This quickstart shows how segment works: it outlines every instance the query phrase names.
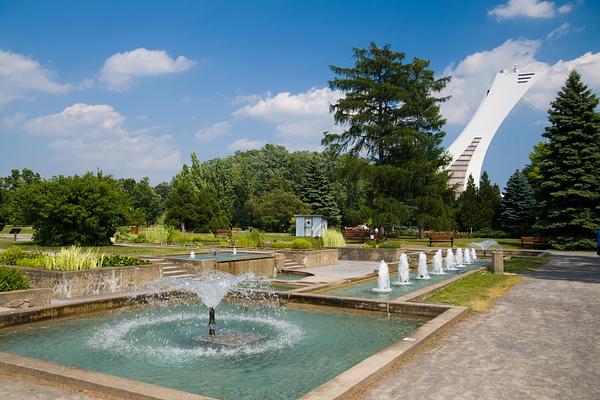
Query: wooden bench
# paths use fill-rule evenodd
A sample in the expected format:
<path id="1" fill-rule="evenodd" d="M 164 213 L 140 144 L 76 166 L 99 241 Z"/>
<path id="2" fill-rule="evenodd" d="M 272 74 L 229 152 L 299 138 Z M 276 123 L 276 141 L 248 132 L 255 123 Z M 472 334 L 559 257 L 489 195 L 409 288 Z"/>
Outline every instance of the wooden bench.
<path id="1" fill-rule="evenodd" d="M 360 241 L 369 240 L 372 234 L 373 235 L 374 234 L 373 230 L 369 229 L 364 229 L 344 228 L 343 233 L 344 239 L 351 240 L 356 240 Z"/>
<path id="2" fill-rule="evenodd" d="M 449 242 L 451 247 L 455 246 L 454 245 L 454 238 L 453 236 L 445 235 L 431 235 L 429 239 L 429 246 L 431 247 L 433 242 L 434 243 L 440 243 Z"/>
<path id="3" fill-rule="evenodd" d="M 231 230 L 227 229 L 217 229 L 214 231 L 214 235 L 217 236 L 221 236 L 226 237 L 230 236 L 231 232 Z"/>
<path id="4" fill-rule="evenodd" d="M 548 241 L 543 238 L 537 237 L 530 237 L 524 236 L 522 237 L 521 238 L 521 247 L 522 247 L 527 244 L 530 245 L 548 245 Z"/>

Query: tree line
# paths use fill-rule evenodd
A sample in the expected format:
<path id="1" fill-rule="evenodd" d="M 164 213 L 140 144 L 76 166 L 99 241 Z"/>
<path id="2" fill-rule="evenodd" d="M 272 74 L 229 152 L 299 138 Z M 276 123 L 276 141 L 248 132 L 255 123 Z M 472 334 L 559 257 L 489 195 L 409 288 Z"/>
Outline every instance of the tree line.
<path id="1" fill-rule="evenodd" d="M 153 187 L 148 180 L 116 179 L 98 172 L 74 177 L 56 177 L 45 180 L 31 170 L 13 170 L 8 177 L 0 178 L 0 221 L 34 225 L 37 238 L 54 243 L 104 240 L 117 225 L 165 223 L 185 231 L 207 232 L 230 227 L 253 227 L 271 231 L 285 231 L 293 229 L 295 213 L 325 214 L 332 226 L 354 226 L 360 224 L 382 227 L 387 232 L 397 228 L 413 227 L 422 236 L 426 230 L 471 232 L 484 236 L 541 234 L 557 247 L 568 248 L 591 247 L 594 230 L 600 228 L 600 175 L 596 170 L 600 160 L 600 128 L 597 97 L 584 85 L 576 72 L 572 73 L 549 111 L 549 125 L 544 134 L 545 141 L 535 147 L 531 155 L 531 164 L 511 176 L 503 193 L 484 172 L 477 186 L 472 177 L 458 198 L 445 169 L 450 160 L 442 145 L 444 120 L 439 107 L 447 98 L 439 95 L 450 78 L 436 78 L 427 60 L 416 58 L 407 63 L 404 53 L 371 43 L 367 49 L 354 49 L 354 65 L 349 67 L 330 66 L 334 76 L 328 85 L 344 95 L 329 108 L 339 129 L 323 134 L 323 152 L 289 151 L 282 146 L 272 145 L 202 162 L 192 152 L 191 159 L 172 180 Z M 66 226 L 81 229 L 66 238 L 60 230 Z M 94 234 L 89 233 L 91 227 L 100 223 L 109 228 Z"/>

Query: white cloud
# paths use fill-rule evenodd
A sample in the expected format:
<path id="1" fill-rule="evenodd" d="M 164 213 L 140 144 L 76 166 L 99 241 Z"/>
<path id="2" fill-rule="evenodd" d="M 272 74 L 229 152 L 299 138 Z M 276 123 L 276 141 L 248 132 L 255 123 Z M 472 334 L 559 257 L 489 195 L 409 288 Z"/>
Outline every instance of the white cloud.
<path id="1" fill-rule="evenodd" d="M 546 38 L 548 39 L 552 39 L 559 38 L 565 36 L 569 33 L 570 29 L 570 25 L 567 21 L 555 29 L 550 32 L 547 36 Z"/>
<path id="2" fill-rule="evenodd" d="M 571 4 L 566 4 L 557 8 L 555 2 L 551 1 L 529 0 L 509 0 L 507 3 L 499 5 L 488 11 L 488 15 L 496 17 L 499 20 L 519 17 L 534 18 L 552 18 L 558 13 L 565 14 L 570 12 L 573 7 Z"/>
<path id="3" fill-rule="evenodd" d="M 342 97 L 342 93 L 325 88 L 312 88 L 308 91 L 295 94 L 284 92 L 258 99 L 253 102 L 239 109 L 233 114 L 237 117 L 245 117 L 260 120 L 275 125 L 277 136 L 283 144 L 293 149 L 318 149 L 324 131 L 331 131 L 335 129 L 333 118 L 329 111 L 330 104 L 334 103 Z"/>
<path id="4" fill-rule="evenodd" d="M 12 116 L 3 118 L 0 122 L 0 129 L 5 130 L 9 130 L 17 128 L 24 122 L 26 118 L 26 114 L 21 112 L 18 112 Z"/>
<path id="5" fill-rule="evenodd" d="M 444 91 L 443 95 L 452 95 L 451 99 L 441 107 L 444 116 L 450 124 L 462 124 L 468 121 L 476 109 L 492 82 L 497 71 L 505 67 L 510 67 L 514 64 L 518 64 L 521 69 L 534 71 L 538 74 L 538 78 L 524 99 L 540 110 L 545 111 L 564 83 L 571 70 L 576 69 L 581 73 L 584 81 L 596 90 L 600 90 L 600 53 L 593 53 L 589 52 L 571 60 L 560 60 L 552 64 L 545 63 L 536 59 L 536 53 L 542 42 L 522 39 L 523 40 L 509 40 L 494 49 L 471 54 L 457 64 L 448 66 L 444 71 L 444 75 L 453 77 Z"/>
<path id="6" fill-rule="evenodd" d="M 4 51 L 0 50 L 0 107 L 12 101 L 24 98 L 31 93 L 38 92 L 57 94 L 65 93 L 71 90 L 71 86 L 67 84 L 61 84 L 52 80 L 52 73 L 43 67 L 36 61 L 26 56 L 8 51 Z"/>
<path id="7" fill-rule="evenodd" d="M 139 177 L 167 171 L 174 172 L 180 165 L 181 157 L 179 151 L 173 149 L 170 142 L 171 135 L 152 136 L 132 133 L 123 128 L 125 117 L 108 105 L 92 105 L 77 103 L 56 114 L 46 115 L 29 120 L 24 125 L 24 131 L 49 138 L 49 147 L 58 152 L 61 158 L 76 163 L 77 167 L 89 170 L 99 168 Z"/>
<path id="8" fill-rule="evenodd" d="M 240 138 L 231 143 L 227 148 L 232 151 L 245 151 L 259 148 L 263 147 L 266 143 L 266 141 L 258 140 L 253 140 L 246 138 Z"/>
<path id="9" fill-rule="evenodd" d="M 207 128 L 202 128 L 198 130 L 195 134 L 195 138 L 200 142 L 207 142 L 217 138 L 225 136 L 229 132 L 230 128 L 230 124 L 225 121 L 223 122 L 218 122 Z"/>
<path id="10" fill-rule="evenodd" d="M 139 48 L 128 52 L 117 53 L 109 57 L 105 62 L 100 73 L 100 80 L 106 84 L 112 89 L 117 91 L 128 89 L 132 84 L 136 78 L 174 73 L 185 71 L 195 65 L 195 62 L 181 55 L 175 59 L 171 58 L 165 50 L 150 50 L 143 48 Z"/>

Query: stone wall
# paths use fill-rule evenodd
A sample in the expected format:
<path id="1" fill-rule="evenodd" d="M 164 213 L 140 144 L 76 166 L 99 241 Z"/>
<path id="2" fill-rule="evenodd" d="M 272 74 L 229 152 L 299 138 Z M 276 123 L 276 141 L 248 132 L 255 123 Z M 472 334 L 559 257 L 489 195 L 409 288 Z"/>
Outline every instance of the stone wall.
<path id="1" fill-rule="evenodd" d="M 383 260 L 389 263 L 398 262 L 401 253 L 401 249 L 390 249 L 346 247 L 339 249 L 339 257 L 341 260 L 356 261 L 370 261 L 377 262 Z"/>
<path id="2" fill-rule="evenodd" d="M 337 264 L 339 257 L 339 249 L 327 249 L 323 250 L 310 250 L 302 251 L 304 250 L 290 251 L 277 251 L 286 258 L 294 261 L 307 267 L 313 267 L 320 266 Z"/>
<path id="3" fill-rule="evenodd" d="M 0 307 L 11 308 L 17 308 L 21 309 L 24 308 L 48 306 L 52 295 L 52 290 L 48 288 L 39 289 L 19 290 L 4 292 L 0 292 Z"/>
<path id="4" fill-rule="evenodd" d="M 171 262 L 178 264 L 182 269 L 186 269 L 190 274 L 197 275 L 214 270 L 218 270 L 230 273 L 234 275 L 239 275 L 245 273 L 253 273 L 256 275 L 272 275 L 275 268 L 279 270 L 283 268 L 284 262 L 284 257 L 279 254 L 257 254 L 257 258 L 232 260 L 227 260 L 199 259 L 194 261 L 170 258 L 165 258 Z"/>
<path id="5" fill-rule="evenodd" d="M 52 297 L 59 299 L 130 291 L 141 287 L 147 282 L 160 278 L 160 266 L 149 264 L 151 265 L 111 268 L 104 268 L 92 270 L 66 271 L 59 271 L 17 267 L 28 276 L 33 288 L 52 288 Z"/>

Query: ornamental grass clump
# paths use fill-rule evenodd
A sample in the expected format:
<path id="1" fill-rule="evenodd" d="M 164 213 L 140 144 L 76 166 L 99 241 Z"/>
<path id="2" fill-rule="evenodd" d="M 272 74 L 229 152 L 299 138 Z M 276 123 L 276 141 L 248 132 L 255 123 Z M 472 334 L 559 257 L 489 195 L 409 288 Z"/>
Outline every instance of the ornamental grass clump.
<path id="1" fill-rule="evenodd" d="M 323 232 L 322 238 L 324 247 L 345 247 L 346 244 L 343 235 L 340 231 L 333 229 L 328 229 Z"/>
<path id="2" fill-rule="evenodd" d="M 103 264 L 104 254 L 99 255 L 97 250 L 91 249 L 93 248 L 83 249 L 78 246 L 73 246 L 71 247 L 62 249 L 54 256 L 44 256 L 44 268 L 51 270 L 69 271 L 94 269 L 98 268 Z"/>
<path id="3" fill-rule="evenodd" d="M 9 291 L 30 289 L 30 283 L 28 277 L 21 272 L 17 269 L 5 267 L 0 267 L 0 292 L 4 292 Z"/>
<path id="4" fill-rule="evenodd" d="M 173 234 L 168 228 L 162 225 L 156 225 L 147 228 L 145 232 L 145 242 L 155 244 L 165 244 L 169 243 L 170 239 L 172 238 Z"/>

